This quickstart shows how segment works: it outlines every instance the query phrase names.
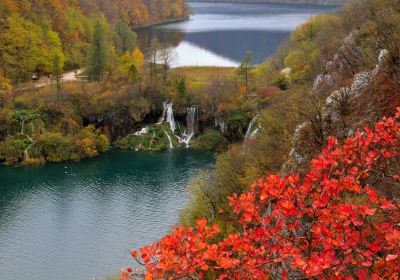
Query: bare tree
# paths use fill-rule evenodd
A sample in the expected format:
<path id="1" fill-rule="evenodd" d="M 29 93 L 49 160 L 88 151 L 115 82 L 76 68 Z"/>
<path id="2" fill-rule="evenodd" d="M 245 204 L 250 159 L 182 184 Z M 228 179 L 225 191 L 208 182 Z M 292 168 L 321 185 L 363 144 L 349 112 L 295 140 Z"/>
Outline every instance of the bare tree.
<path id="1" fill-rule="evenodd" d="M 150 63 L 150 74 L 151 78 L 156 78 L 157 76 L 157 64 L 159 60 L 159 54 L 161 47 L 161 46 L 157 38 L 155 36 L 151 41 L 148 51 L 147 56 Z"/>
<path id="2" fill-rule="evenodd" d="M 166 82 L 169 69 L 170 69 L 172 64 L 175 62 L 177 54 L 169 47 L 168 46 L 164 46 L 162 50 L 161 48 L 159 60 L 162 65 L 163 75 L 163 81 Z"/>

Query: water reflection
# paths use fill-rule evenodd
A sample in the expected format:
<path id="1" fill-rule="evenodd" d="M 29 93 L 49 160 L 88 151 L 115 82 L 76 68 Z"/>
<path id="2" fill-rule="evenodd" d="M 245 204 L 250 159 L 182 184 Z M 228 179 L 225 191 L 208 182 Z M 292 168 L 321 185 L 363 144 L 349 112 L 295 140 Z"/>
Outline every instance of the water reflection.
<path id="1" fill-rule="evenodd" d="M 276 49 L 298 25 L 317 13 L 327 13 L 338 8 L 330 6 L 270 4 L 254 4 L 208 3 L 190 2 L 193 14 L 188 21 L 163 25 L 155 27 L 138 30 L 139 44 L 142 49 L 146 49 L 149 45 L 152 38 L 156 36 L 161 43 L 174 49 L 177 54 L 177 58 L 173 66 L 236 66 L 242 59 L 246 51 L 252 51 L 255 63 L 261 63 L 269 56 L 274 53 Z"/>

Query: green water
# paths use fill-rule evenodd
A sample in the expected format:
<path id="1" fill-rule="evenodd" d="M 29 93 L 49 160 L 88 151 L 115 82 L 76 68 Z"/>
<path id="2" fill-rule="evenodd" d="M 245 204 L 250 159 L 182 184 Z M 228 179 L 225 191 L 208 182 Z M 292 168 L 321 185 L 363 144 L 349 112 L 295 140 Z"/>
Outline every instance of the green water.
<path id="1" fill-rule="evenodd" d="M 62 280 L 89 279 L 93 277 L 103 278 L 108 275 L 115 275 L 121 266 L 133 266 L 129 251 L 159 239 L 177 222 L 178 213 L 189 199 L 185 189 L 188 182 L 202 169 L 210 169 L 213 161 L 212 154 L 183 150 L 163 153 L 146 153 L 114 151 L 89 160 L 72 163 L 54 164 L 31 168 L 12 168 L 0 167 L 0 280 L 26 279 L 39 280 Z"/>

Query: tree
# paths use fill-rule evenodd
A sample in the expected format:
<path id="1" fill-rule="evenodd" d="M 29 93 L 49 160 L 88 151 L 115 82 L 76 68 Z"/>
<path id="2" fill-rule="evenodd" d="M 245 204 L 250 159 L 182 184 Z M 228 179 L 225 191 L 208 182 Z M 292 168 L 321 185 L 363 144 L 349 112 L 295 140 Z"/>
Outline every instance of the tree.
<path id="1" fill-rule="evenodd" d="M 114 38 L 115 44 L 118 54 L 122 54 L 128 51 L 130 52 L 134 49 L 136 42 L 136 34 L 132 31 L 128 25 L 124 20 L 121 19 L 116 23 L 114 31 L 115 35 Z"/>
<path id="2" fill-rule="evenodd" d="M 163 46 L 165 47 L 160 51 L 160 61 L 162 65 L 163 73 L 163 81 L 166 82 L 167 78 L 168 72 L 172 64 L 175 60 L 175 54 L 174 54 L 172 49 L 167 46 Z"/>
<path id="3" fill-rule="evenodd" d="M 178 94 L 181 99 L 186 98 L 186 93 L 187 95 L 186 89 L 186 85 L 185 80 L 181 79 L 178 83 L 176 87 L 178 92 Z"/>
<path id="4" fill-rule="evenodd" d="M 39 73 L 45 72 L 50 68 L 51 62 L 51 58 L 49 61 L 49 49 L 46 42 L 47 38 L 43 35 L 46 34 L 40 27 L 29 22 L 16 14 L 14 14 L 7 19 L 7 25 L 5 31 L 0 34 L 0 62 L 6 76 L 15 82 L 21 82 L 30 79 L 34 71 Z"/>
<path id="5" fill-rule="evenodd" d="M 127 51 L 124 55 L 121 56 L 119 70 L 122 76 L 129 79 L 131 81 L 135 80 L 137 78 L 138 74 L 142 72 L 143 65 L 144 61 L 144 58 L 142 52 L 137 48 L 131 53 Z"/>
<path id="6" fill-rule="evenodd" d="M 150 63 L 150 74 L 151 78 L 156 78 L 157 76 L 157 65 L 159 58 L 159 52 L 161 48 L 161 46 L 156 36 L 151 41 L 148 51 L 148 56 Z"/>
<path id="7" fill-rule="evenodd" d="M 400 107 L 395 116 L 378 122 L 373 129 L 367 128 L 362 132 L 357 132 L 354 137 L 346 139 L 341 146 L 335 138 L 329 138 L 327 146 L 319 157 L 312 160 L 309 172 L 302 177 L 294 174 L 284 177 L 274 174 L 258 179 L 250 186 L 249 191 L 239 196 L 235 194 L 228 197 L 242 228 L 224 238 L 218 235 L 220 230 L 218 225 L 208 225 L 205 218 L 198 220 L 194 227 L 185 227 L 173 228 L 173 233 L 153 244 L 130 253 L 135 260 L 147 267 L 147 279 L 266 279 L 275 278 L 288 279 L 288 273 L 294 278 L 337 279 L 397 279 L 400 269 L 400 202 L 379 195 L 369 183 L 377 186 L 382 182 L 388 185 L 400 186 L 400 171 L 398 163 L 400 159 Z M 122 271 L 121 279 L 128 279 L 131 269 Z M 374 172 L 379 174 L 379 180 L 373 177 Z"/>
<path id="8" fill-rule="evenodd" d="M 141 72 L 144 64 L 144 56 L 143 54 L 139 48 L 135 48 L 132 54 L 133 65 L 135 66 L 138 72 Z"/>
<path id="9" fill-rule="evenodd" d="M 92 36 L 92 40 L 89 55 L 88 69 L 89 79 L 92 80 L 97 81 L 101 80 L 105 72 L 108 55 L 109 55 L 107 41 L 105 35 L 105 29 L 103 25 L 100 21 L 97 21 L 94 26 L 94 30 Z"/>
<path id="10" fill-rule="evenodd" d="M 239 76 L 242 80 L 245 88 L 246 90 L 246 94 L 248 94 L 249 84 L 249 73 L 252 67 L 252 53 L 249 51 L 247 51 L 237 71 L 237 72 Z"/>
<path id="11" fill-rule="evenodd" d="M 8 107 L 6 106 L 12 102 L 10 102 L 12 97 L 11 95 L 12 87 L 9 80 L 3 76 L 3 74 L 1 70 L 0 71 L 0 108 Z"/>
<path id="12" fill-rule="evenodd" d="M 52 63 L 50 71 L 53 75 L 53 78 L 55 81 L 57 89 L 57 96 L 59 107 L 60 105 L 62 96 L 61 83 L 62 74 L 65 60 L 65 57 L 62 51 L 61 41 L 60 40 L 57 33 L 49 30 L 48 35 L 48 45 L 50 49 L 49 55 L 52 59 Z"/>

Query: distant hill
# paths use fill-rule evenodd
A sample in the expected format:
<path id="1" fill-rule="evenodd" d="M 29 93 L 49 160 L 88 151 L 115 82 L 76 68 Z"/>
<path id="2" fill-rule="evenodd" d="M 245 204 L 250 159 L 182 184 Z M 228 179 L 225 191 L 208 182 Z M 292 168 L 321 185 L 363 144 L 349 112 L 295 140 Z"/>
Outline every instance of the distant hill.
<path id="1" fill-rule="evenodd" d="M 277 3 L 296 4 L 309 4 L 330 5 L 340 5 L 344 4 L 350 0 L 192 0 L 188 2 L 225 2 L 230 3 L 228 2 L 237 3 Z"/>

